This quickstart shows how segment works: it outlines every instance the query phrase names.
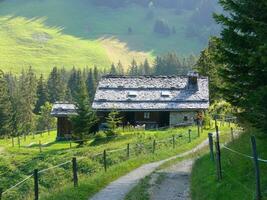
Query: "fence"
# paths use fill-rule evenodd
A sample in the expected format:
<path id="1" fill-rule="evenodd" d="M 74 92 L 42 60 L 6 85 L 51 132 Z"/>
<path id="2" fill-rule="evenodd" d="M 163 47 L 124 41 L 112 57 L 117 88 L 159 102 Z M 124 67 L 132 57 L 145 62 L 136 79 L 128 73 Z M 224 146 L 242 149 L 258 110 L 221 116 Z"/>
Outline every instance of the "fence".
<path id="1" fill-rule="evenodd" d="M 250 189 L 240 182 L 236 180 L 229 175 L 224 171 L 222 170 L 221 153 L 219 130 L 218 126 L 216 126 L 216 138 L 215 136 L 216 141 L 214 143 L 213 140 L 213 134 L 211 133 L 208 134 L 211 161 L 213 162 L 215 161 L 217 180 L 220 181 L 223 179 L 223 175 L 226 175 L 229 179 L 243 188 L 247 193 L 252 192 Z M 251 140 L 252 156 L 240 152 L 228 147 L 224 144 L 222 146 L 223 149 L 238 156 L 239 158 L 243 158 L 252 160 L 254 165 L 255 181 L 255 197 L 251 197 L 256 199 L 257 200 L 261 200 L 262 198 L 260 182 L 260 171 L 259 162 L 266 163 L 267 163 L 267 160 L 258 157 L 257 147 L 256 142 L 255 136 L 251 136 Z M 233 130 L 231 127 L 231 138 L 233 142 L 235 139 Z M 214 145 L 215 147 L 215 155 L 214 152 Z"/>
<path id="2" fill-rule="evenodd" d="M 147 155 L 152 155 L 162 150 L 171 149 L 175 150 L 183 145 L 190 143 L 201 136 L 201 127 L 195 127 L 194 130 L 189 129 L 187 133 L 172 135 L 173 136 L 160 140 L 150 139 L 146 141 L 135 143 L 129 143 L 123 147 L 115 149 L 110 150 L 106 149 L 102 152 L 97 153 L 93 155 L 76 156 L 63 162 L 45 169 L 40 170 L 36 169 L 22 180 L 10 187 L 4 190 L 0 187 L 0 200 L 4 198 L 8 193 L 24 184 L 29 180 L 33 181 L 33 187 L 31 191 L 34 195 L 34 199 L 38 200 L 40 196 L 40 178 L 44 177 L 46 172 L 50 172 L 57 169 L 64 168 L 72 171 L 72 180 L 74 187 L 77 187 L 79 183 L 79 174 L 84 175 L 80 170 L 79 172 L 79 167 L 82 163 L 82 161 L 86 161 L 90 160 L 95 162 L 102 166 L 102 170 L 107 172 L 110 166 L 127 160 L 131 158 L 137 158 L 140 154 Z M 70 148 L 72 148 L 72 142 L 79 142 L 77 141 L 70 141 Z"/>

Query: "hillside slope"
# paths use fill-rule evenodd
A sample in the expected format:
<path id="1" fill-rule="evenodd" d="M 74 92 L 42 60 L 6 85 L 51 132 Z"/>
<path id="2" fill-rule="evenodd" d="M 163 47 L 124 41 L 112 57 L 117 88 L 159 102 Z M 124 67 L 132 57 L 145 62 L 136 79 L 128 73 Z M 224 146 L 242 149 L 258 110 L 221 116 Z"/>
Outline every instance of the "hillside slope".
<path id="1" fill-rule="evenodd" d="M 53 66 L 64 67 L 68 70 L 74 66 L 78 68 L 89 66 L 89 67 L 97 65 L 100 69 L 109 68 L 112 62 L 117 63 L 120 59 L 125 66 L 129 65 L 133 58 L 140 62 L 147 58 L 151 59 L 151 55 L 140 52 L 130 52 L 124 44 L 121 44 L 117 41 L 112 39 L 98 40 L 84 40 L 73 36 L 62 34 L 61 29 L 53 27 L 51 28 L 44 25 L 44 19 L 28 19 L 21 17 L 0 17 L 0 69 L 17 73 L 21 72 L 21 70 L 32 66 L 37 73 L 47 74 Z M 116 57 L 112 55 L 114 51 L 118 52 Z"/>
<path id="2" fill-rule="evenodd" d="M 63 33 L 86 39 L 98 39 L 104 37 L 115 37 L 128 45 L 131 49 L 139 51 L 152 51 L 158 54 L 174 51 L 183 56 L 193 54 L 197 54 L 206 46 L 209 36 L 215 33 L 216 28 L 212 19 L 212 12 L 217 10 L 216 1 L 210 0 L 179 0 L 180 3 L 170 3 L 176 1 L 164 0 L 166 1 L 158 0 L 152 2 L 159 2 L 149 6 L 148 1 L 132 0 L 128 0 L 121 6 L 114 8 L 111 4 L 121 4 L 122 0 L 115 0 L 111 1 L 103 0 L 43 0 L 39 1 L 33 0 L 4 0 L 0 5 L 0 15 L 7 15 L 22 16 L 30 19 L 37 17 L 47 17 L 46 25 L 51 26 L 59 26 L 64 28 Z M 155 33 L 154 26 L 157 20 L 163 20 L 170 30 L 171 34 L 165 35 Z M 133 3 L 133 2 L 144 2 L 140 4 Z M 171 5 L 160 5 L 165 3 L 164 2 Z"/>

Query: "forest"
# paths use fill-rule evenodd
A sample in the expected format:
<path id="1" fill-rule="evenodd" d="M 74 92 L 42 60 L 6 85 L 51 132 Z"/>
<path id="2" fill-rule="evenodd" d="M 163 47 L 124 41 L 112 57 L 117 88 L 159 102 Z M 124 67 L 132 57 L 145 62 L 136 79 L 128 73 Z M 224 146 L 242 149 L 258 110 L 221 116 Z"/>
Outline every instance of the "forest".
<path id="1" fill-rule="evenodd" d="M 138 65 L 136 61 L 132 59 L 132 64 L 127 68 L 120 63 L 112 64 L 109 70 L 106 71 L 100 70 L 96 67 L 92 68 L 78 69 L 74 67 L 72 70 L 68 71 L 63 68 L 54 67 L 47 78 L 42 75 L 37 75 L 31 67 L 17 75 L 10 73 L 5 73 L 1 71 L 0 78 L 0 136 L 16 136 L 38 131 L 50 129 L 55 127 L 55 121 L 49 116 L 52 106 L 52 104 L 58 101 L 75 103 L 79 102 L 81 97 L 84 98 L 84 102 L 89 108 L 93 99 L 97 84 L 102 75 L 108 74 L 115 75 L 129 75 L 133 76 L 144 75 L 185 75 L 192 69 L 191 66 L 196 62 L 196 58 L 192 56 L 185 59 L 180 59 L 175 53 L 170 53 L 163 56 L 157 57 L 154 65 L 150 65 L 146 59 L 145 62 Z"/>

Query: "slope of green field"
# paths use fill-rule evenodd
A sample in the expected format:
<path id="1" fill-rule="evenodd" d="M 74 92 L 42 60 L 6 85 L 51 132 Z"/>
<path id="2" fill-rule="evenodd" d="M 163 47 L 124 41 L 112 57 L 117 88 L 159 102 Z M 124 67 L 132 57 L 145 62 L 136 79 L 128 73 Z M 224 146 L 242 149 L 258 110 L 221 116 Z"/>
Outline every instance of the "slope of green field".
<path id="1" fill-rule="evenodd" d="M 207 137 L 207 133 L 213 130 L 205 129 L 198 138 L 197 134 L 197 127 L 187 127 L 183 128 L 178 128 L 159 131 L 129 130 L 118 130 L 119 137 L 107 140 L 104 138 L 98 138 L 90 141 L 82 147 L 77 147 L 77 143 L 72 143 L 71 149 L 68 141 L 55 142 L 56 133 L 52 132 L 49 134 L 35 135 L 34 140 L 31 134 L 25 139 L 21 136 L 20 143 L 21 147 L 18 146 L 18 138 L 14 139 L 15 147 L 12 147 L 12 139 L 4 139 L 0 140 L 0 187 L 3 187 L 4 191 L 25 178 L 36 168 L 40 170 L 48 168 L 70 160 L 74 156 L 78 157 L 79 175 L 80 183 L 78 188 L 73 189 L 71 165 L 72 164 L 68 163 L 57 168 L 53 168 L 45 172 L 40 174 L 40 191 L 41 199 L 78 199 L 87 199 L 96 192 L 113 180 L 124 174 L 145 163 L 165 158 L 190 149 L 203 141 Z M 15 188 L 4 194 L 3 200 L 10 199 L 32 199 L 33 191 L 33 183 L 32 178 L 19 187 Z M 105 148 L 107 151 L 107 158 L 108 172 L 104 173 L 103 166 L 102 152 Z M 156 152 L 152 155 L 152 146 L 154 138 L 156 141 Z M 130 160 L 127 156 L 126 149 L 128 142 L 130 145 Z M 189 143 L 188 132 L 188 128 L 192 128 L 191 143 Z M 176 142 L 175 149 L 173 149 L 172 138 L 174 134 L 176 137 Z M 41 141 L 42 147 L 42 153 L 39 149 L 39 141 Z M 224 130 L 229 131 L 229 127 L 225 127 Z M 115 149 L 121 150 L 111 153 Z M 99 156 L 92 156 L 99 153 Z"/>
<path id="2" fill-rule="evenodd" d="M 21 70 L 32 66 L 34 70 L 38 73 L 48 74 L 54 66 L 60 67 L 64 67 L 68 70 L 75 66 L 78 68 L 87 67 L 98 66 L 100 69 L 109 68 L 112 62 L 117 63 L 120 59 L 124 65 L 128 66 L 134 57 L 138 62 L 142 61 L 147 57 L 151 59 L 150 55 L 140 52 L 131 52 L 122 44 L 115 40 L 84 40 L 70 35 L 62 34 L 60 28 L 50 28 L 43 25 L 43 19 L 28 19 L 20 17 L 0 17 L 0 69 L 9 72 L 19 73 Z M 117 54 L 113 56 L 113 52 L 117 52 Z"/>
<path id="3" fill-rule="evenodd" d="M 141 51 L 160 53 L 165 53 L 171 51 L 175 51 L 182 56 L 194 53 L 198 54 L 201 49 L 205 46 L 205 43 L 201 42 L 196 38 L 187 36 L 186 29 L 190 24 L 189 19 L 194 14 L 194 10 L 185 10 L 179 14 L 175 14 L 175 9 L 159 8 L 148 9 L 150 8 L 129 4 L 124 7 L 115 9 L 92 5 L 89 0 L 44 0 L 40 1 L 32 0 L 5 0 L 0 5 L 0 15 L 8 15 L 23 16 L 28 18 L 39 17 L 46 17 L 47 19 L 45 23 L 49 26 L 62 27 L 64 33 L 87 39 L 96 39 L 104 37 L 115 37 L 128 45 L 130 49 Z M 177 33 L 166 37 L 154 33 L 153 28 L 154 24 L 157 19 L 163 19 L 168 23 L 171 29 L 175 27 Z M 148 19 L 147 15 L 153 9 L 154 15 Z M 132 28 L 132 33 L 128 34 L 128 27 Z M 207 33 L 205 37 L 207 40 L 209 31 L 207 27 Z"/>

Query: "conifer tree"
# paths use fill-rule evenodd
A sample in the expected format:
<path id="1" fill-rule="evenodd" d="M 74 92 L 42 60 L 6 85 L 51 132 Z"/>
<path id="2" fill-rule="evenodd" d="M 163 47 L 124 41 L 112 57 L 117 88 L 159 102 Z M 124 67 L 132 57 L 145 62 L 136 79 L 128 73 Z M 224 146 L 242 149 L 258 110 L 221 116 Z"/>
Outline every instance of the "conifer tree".
<path id="1" fill-rule="evenodd" d="M 86 88 L 85 83 L 82 79 L 78 79 L 79 83 L 78 84 L 77 90 L 76 97 L 77 116 L 74 116 L 72 119 L 74 131 L 73 136 L 74 139 L 82 140 L 88 137 L 92 134 L 93 130 L 93 128 L 97 122 L 97 119 L 95 113 L 91 110 Z M 80 144 L 83 144 L 83 141 L 81 141 Z"/>
<path id="2" fill-rule="evenodd" d="M 10 135 L 11 133 L 12 108 L 11 105 L 10 98 L 8 90 L 8 84 L 3 72 L 3 71 L 0 70 L 0 137 L 6 135 Z"/>
<path id="3" fill-rule="evenodd" d="M 267 130 L 267 110 L 266 106 L 267 98 L 267 31 L 267 7 L 266 0 L 259 0 L 255 1 L 247 0 L 219 0 L 220 4 L 224 8 L 225 14 L 219 14 L 215 15 L 216 21 L 223 26 L 221 36 L 218 40 L 218 48 L 217 61 L 225 67 L 221 71 L 221 75 L 223 79 L 223 94 L 227 101 L 240 108 L 241 108 L 243 117 L 258 126 Z"/>
<path id="4" fill-rule="evenodd" d="M 128 74 L 132 76 L 134 76 L 138 75 L 138 66 L 135 60 L 136 59 L 133 59 L 130 67 L 129 70 Z"/>
<path id="5" fill-rule="evenodd" d="M 86 82 L 87 90 L 90 102 L 92 102 L 94 97 L 96 85 L 95 87 L 95 81 L 93 75 L 92 69 L 90 69 L 87 77 Z"/>
<path id="6" fill-rule="evenodd" d="M 117 65 L 117 73 L 120 75 L 124 75 L 124 68 L 121 62 L 119 61 Z"/>
<path id="7" fill-rule="evenodd" d="M 113 62 L 110 69 L 110 74 L 113 75 L 117 75 L 117 70 Z"/>
<path id="8" fill-rule="evenodd" d="M 60 71 L 55 67 L 54 67 L 51 72 L 49 76 L 47 85 L 48 89 L 49 100 L 52 104 L 53 103 L 57 101 L 64 101 L 65 99 L 66 93 L 66 89 L 65 74 L 62 73 L 65 71 Z"/>
<path id="9" fill-rule="evenodd" d="M 222 83 L 222 81 L 220 77 L 218 72 L 222 67 L 220 64 L 216 63 L 215 59 L 216 46 L 217 44 L 216 39 L 212 38 L 209 42 L 209 43 L 208 47 L 201 52 L 199 59 L 197 62 L 194 67 L 200 75 L 206 76 L 209 77 L 209 84 L 210 98 L 211 102 L 213 102 L 222 98 L 222 96 L 220 92 L 218 92 Z"/>
<path id="10" fill-rule="evenodd" d="M 47 100 L 48 102 L 48 95 L 46 83 L 42 74 L 41 75 L 38 81 L 37 86 L 37 92 L 36 90 L 37 96 L 37 101 L 35 106 L 34 113 L 36 114 L 40 113 L 40 107 L 44 105 Z"/>
<path id="11" fill-rule="evenodd" d="M 35 75 L 31 67 L 30 67 L 26 73 L 24 72 L 23 71 L 20 77 L 19 84 L 18 98 L 19 96 L 17 110 L 19 117 L 18 116 L 19 122 L 19 127 L 20 133 L 26 133 L 33 130 L 34 128 L 35 122 L 33 110 L 36 103 L 37 98 L 36 96 L 37 80 Z"/>
<path id="12" fill-rule="evenodd" d="M 45 102 L 44 105 L 41 106 L 40 111 L 40 120 L 43 125 L 43 126 L 48 132 L 49 134 L 49 132 L 55 125 L 55 118 L 51 116 L 52 104 L 48 103 L 50 102 Z"/>

